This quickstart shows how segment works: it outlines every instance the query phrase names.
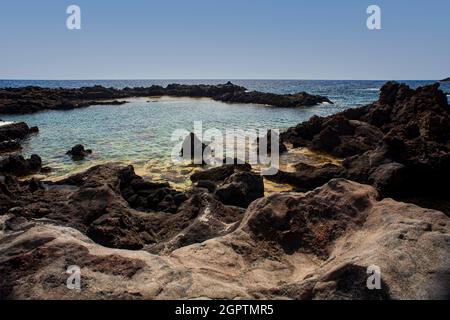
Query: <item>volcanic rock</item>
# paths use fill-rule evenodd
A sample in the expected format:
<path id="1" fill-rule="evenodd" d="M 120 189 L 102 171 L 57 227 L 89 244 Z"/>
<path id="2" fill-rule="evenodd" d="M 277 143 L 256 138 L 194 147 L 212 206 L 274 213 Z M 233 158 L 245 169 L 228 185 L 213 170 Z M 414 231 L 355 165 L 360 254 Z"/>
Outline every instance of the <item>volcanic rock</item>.
<path id="1" fill-rule="evenodd" d="M 71 150 L 67 151 L 67 155 L 71 156 L 73 160 L 81 160 L 88 156 L 92 154 L 92 150 L 88 149 L 85 149 L 83 145 L 79 144 L 71 148 Z"/>
<path id="2" fill-rule="evenodd" d="M 388 82 L 381 88 L 379 100 L 370 105 L 357 109 L 351 109 L 325 118 L 313 117 L 307 122 L 290 129 L 282 135 L 283 141 L 290 142 L 295 146 L 304 146 L 334 155 L 346 158 L 343 163 L 344 170 L 339 176 L 363 183 L 372 183 L 385 196 L 405 197 L 422 196 L 445 197 L 443 192 L 450 178 L 450 111 L 446 97 L 437 84 L 412 89 L 405 85 L 394 82 Z"/>
<path id="3" fill-rule="evenodd" d="M 42 164 L 41 158 L 37 155 L 33 154 L 29 159 L 25 159 L 22 155 L 15 155 L 9 156 L 1 160 L 0 161 L 0 173 L 13 175 L 16 176 L 24 176 L 32 174 L 40 171 Z"/>
<path id="4" fill-rule="evenodd" d="M 221 202 L 227 205 L 231 205 L 246 208 L 250 203 L 259 198 L 264 196 L 264 185 L 263 178 L 258 174 L 250 172 L 240 172 L 232 175 L 226 179 L 218 186 L 215 195 Z"/>
<path id="5" fill-rule="evenodd" d="M 196 216 L 195 222 L 177 237 L 171 237 L 163 242 L 162 248 L 148 248 L 163 253 L 167 248 L 170 255 L 107 248 L 96 243 L 74 228 L 41 219 L 37 224 L 32 217 L 15 217 L 15 212 L 0 216 L 0 275 L 0 298 L 5 299 L 185 299 L 191 298 L 232 299 L 447 299 L 449 290 L 450 242 L 450 221 L 443 213 L 388 199 L 380 200 L 377 191 L 369 186 L 337 179 L 310 193 L 275 194 L 252 202 L 239 226 L 235 227 L 237 216 L 221 216 L 220 204 L 207 196 L 199 196 L 183 204 L 187 214 Z M 82 291 L 68 290 L 66 268 L 71 265 L 81 266 L 82 274 Z M 367 288 L 367 270 L 374 266 L 380 269 L 381 289 L 372 291 Z M 193 243 L 217 227 L 221 230 L 225 227 L 235 231 L 198 243 Z M 117 216 L 117 229 L 120 225 L 119 218 L 129 215 L 122 210 L 122 214 Z M 178 219 L 172 219 L 173 226 L 184 224 Z M 156 231 L 148 237 L 159 237 Z"/>
<path id="6" fill-rule="evenodd" d="M 17 123 L 13 123 L 0 126 L 0 153 L 13 152 L 18 150 L 21 148 L 20 141 L 26 138 L 31 134 L 39 132 L 37 127 L 29 128 L 25 122 L 19 122 Z"/>
<path id="7" fill-rule="evenodd" d="M 332 103 L 328 98 L 303 92 L 292 94 L 276 94 L 253 91 L 249 92 L 246 88 L 229 83 L 214 85 L 192 85 L 170 84 L 166 88 L 158 86 L 117 89 L 98 86 L 69 89 L 65 88 L 43 88 L 39 87 L 5 88 L 0 88 L 0 114 L 19 114 L 32 113 L 44 110 L 66 110 L 102 104 L 111 105 L 126 103 L 122 99 L 130 97 L 172 96 L 179 97 L 205 97 L 220 101 L 234 103 L 247 103 L 269 105 L 277 107 L 297 107 L 310 106 L 325 102 Z"/>

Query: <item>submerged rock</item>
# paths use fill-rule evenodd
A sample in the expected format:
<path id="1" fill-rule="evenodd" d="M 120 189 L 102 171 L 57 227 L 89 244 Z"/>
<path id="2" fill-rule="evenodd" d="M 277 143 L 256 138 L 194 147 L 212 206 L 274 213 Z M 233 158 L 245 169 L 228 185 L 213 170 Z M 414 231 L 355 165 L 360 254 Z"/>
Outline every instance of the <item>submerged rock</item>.
<path id="1" fill-rule="evenodd" d="M 0 153 L 12 152 L 20 150 L 21 146 L 20 142 L 31 134 L 37 133 L 40 130 L 36 127 L 29 128 L 25 122 L 18 122 L 16 123 L 6 124 L 0 126 Z"/>
<path id="2" fill-rule="evenodd" d="M 73 160 L 81 160 L 88 156 L 92 154 L 92 150 L 90 149 L 85 149 L 83 145 L 79 144 L 71 148 L 71 150 L 67 151 L 67 155 L 71 156 Z"/>
<path id="3" fill-rule="evenodd" d="M 165 95 L 179 97 L 205 97 L 220 101 L 234 103 L 247 103 L 269 105 L 277 107 L 297 107 L 310 106 L 325 102 L 332 103 L 328 98 L 303 92 L 292 94 L 278 94 L 250 91 L 243 87 L 229 83 L 214 85 L 190 85 L 170 84 L 166 88 L 159 86 L 128 88 L 121 89 L 107 88 L 98 85 L 91 87 L 76 88 L 72 89 L 64 88 L 49 88 L 33 87 L 11 88 L 0 88 L 0 114 L 17 114 L 32 113 L 44 110 L 66 110 L 85 107 L 96 104 L 116 105 L 125 102 L 116 100 L 131 97 L 148 97 Z"/>
<path id="4" fill-rule="evenodd" d="M 224 163 L 234 162 L 234 164 L 224 164 L 218 167 L 213 167 L 209 169 L 204 170 L 193 173 L 190 177 L 191 182 L 197 182 L 202 180 L 205 181 L 219 182 L 223 181 L 235 173 L 240 172 L 250 172 L 252 168 L 250 164 L 246 163 L 240 163 L 237 161 L 229 161 L 227 162 L 224 158 Z"/>
<path id="5" fill-rule="evenodd" d="M 216 197 L 223 203 L 227 205 L 231 205 L 246 208 L 250 203 L 259 198 L 264 196 L 264 185 L 263 178 L 258 174 L 247 172 L 240 172 L 232 175 L 223 181 L 217 188 L 215 192 Z"/>
<path id="6" fill-rule="evenodd" d="M 321 186 L 330 180 L 338 177 L 342 174 L 343 168 L 337 165 L 331 164 L 331 163 L 318 166 L 314 166 L 303 163 L 298 163 L 295 167 L 296 172 L 287 172 L 280 170 L 274 175 L 269 175 L 264 178 L 279 183 L 284 183 L 289 184 L 295 187 L 297 191 L 309 191 Z"/>

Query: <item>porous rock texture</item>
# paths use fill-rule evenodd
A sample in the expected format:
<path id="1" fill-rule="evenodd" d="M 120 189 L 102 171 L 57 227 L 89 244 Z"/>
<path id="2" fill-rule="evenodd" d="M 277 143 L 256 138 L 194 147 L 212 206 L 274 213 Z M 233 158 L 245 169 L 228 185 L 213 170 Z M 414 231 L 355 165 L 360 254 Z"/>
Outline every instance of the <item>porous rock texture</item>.
<path id="1" fill-rule="evenodd" d="M 406 85 L 388 81 L 380 90 L 380 97 L 375 103 L 356 109 L 349 109 L 335 115 L 323 118 L 315 116 L 308 121 L 287 130 L 282 136 L 284 143 L 290 143 L 295 147 L 308 147 L 317 151 L 344 158 L 343 166 L 339 168 L 318 168 L 328 177 L 340 177 L 375 186 L 383 195 L 405 199 L 415 197 L 430 197 L 443 199 L 448 198 L 446 189 L 450 180 L 450 109 L 446 97 L 437 84 L 412 89 Z M 314 168 L 308 168 L 306 173 L 299 173 L 296 178 L 282 172 L 273 179 L 282 180 L 289 177 L 291 183 L 300 188 L 311 190 L 319 185 L 311 182 L 311 177 L 321 176 L 321 172 L 312 172 Z"/>
<path id="2" fill-rule="evenodd" d="M 204 207 L 190 228 L 195 228 L 195 222 L 205 227 L 219 222 L 228 226 L 230 232 L 202 241 L 184 244 L 178 240 L 189 233 L 189 229 L 177 233 L 164 245 L 166 249 L 157 254 L 142 250 L 132 251 L 101 246 L 83 233 L 82 228 L 72 228 L 69 223 L 18 214 L 16 210 L 11 210 L 0 217 L 0 296 L 4 299 L 98 299 L 137 299 L 222 298 L 229 299 L 252 298 L 329 299 L 411 299 L 448 298 L 450 279 L 450 221 L 443 213 L 388 199 L 381 200 L 377 191 L 373 187 L 337 178 L 309 193 L 274 194 L 254 201 L 242 216 L 231 208 L 227 213 L 218 203 Z M 81 267 L 81 291 L 66 288 L 67 269 L 71 264 Z M 366 285 L 367 266 L 377 265 L 381 271 L 381 290 L 369 290 Z M 118 218 L 129 216 L 133 211 L 122 201 Z M 194 197 L 190 201 L 205 201 Z M 203 208 L 202 204 L 196 204 L 195 208 Z M 146 223 L 150 225 L 154 223 L 150 218 Z M 233 226 L 238 216 L 239 225 Z"/>

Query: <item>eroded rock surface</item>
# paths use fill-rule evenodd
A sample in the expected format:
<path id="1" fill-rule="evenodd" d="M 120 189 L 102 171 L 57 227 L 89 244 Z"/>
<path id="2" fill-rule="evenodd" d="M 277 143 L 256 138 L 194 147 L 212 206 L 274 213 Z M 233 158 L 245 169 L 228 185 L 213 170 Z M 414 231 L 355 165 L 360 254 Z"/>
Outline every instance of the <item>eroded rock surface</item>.
<path id="1" fill-rule="evenodd" d="M 303 146 L 344 158 L 343 169 L 336 171 L 334 177 L 342 177 L 367 184 L 372 184 L 385 196 L 404 197 L 445 197 L 444 192 L 450 178 L 450 110 L 445 94 L 440 90 L 438 84 L 412 89 L 405 85 L 394 82 L 388 82 L 381 88 L 379 100 L 368 106 L 356 109 L 351 109 L 325 118 L 313 117 L 309 121 L 290 129 L 282 135 L 283 141 L 292 143 L 295 147 Z M 303 185 L 299 179 L 296 185 Z M 306 180 L 305 189 L 309 185 Z"/>
<path id="2" fill-rule="evenodd" d="M 98 245 L 80 231 L 53 221 L 20 215 L 14 210 L 0 217 L 0 297 L 11 299 L 90 299 L 95 298 L 118 299 L 242 298 L 341 299 L 414 299 L 448 298 L 450 267 L 450 219 L 440 212 L 386 199 L 381 200 L 375 188 L 338 178 L 310 193 L 275 194 L 253 202 L 247 210 L 239 226 L 233 227 L 238 216 L 221 211 L 219 203 L 213 204 L 202 195 L 185 202 L 182 206 L 188 212 L 192 212 L 189 207 L 203 207 L 195 201 L 208 203 L 210 209 L 197 214 L 197 224 L 192 224 L 181 235 L 161 245 L 172 253 L 157 255 L 142 250 L 136 251 L 112 249 Z M 190 232 L 197 227 L 206 233 L 216 222 L 235 231 L 202 242 L 189 245 Z M 81 268 L 81 291 L 66 289 L 67 267 L 74 264 Z M 369 290 L 366 285 L 367 267 L 374 265 L 381 269 L 381 290 Z M 128 216 L 122 210 L 121 217 Z"/>

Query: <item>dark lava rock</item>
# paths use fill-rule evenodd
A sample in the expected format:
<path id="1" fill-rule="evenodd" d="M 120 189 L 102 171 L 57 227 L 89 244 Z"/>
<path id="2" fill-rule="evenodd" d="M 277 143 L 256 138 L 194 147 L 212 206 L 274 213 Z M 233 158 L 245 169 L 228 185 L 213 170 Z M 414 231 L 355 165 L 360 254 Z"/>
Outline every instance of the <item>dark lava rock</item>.
<path id="1" fill-rule="evenodd" d="M 0 89 L 0 114 L 27 114 L 49 109 L 64 110 L 86 107 L 90 105 L 99 104 L 113 105 L 125 103 L 117 100 L 129 97 L 150 97 L 163 95 L 181 97 L 207 97 L 219 101 L 228 102 L 260 104 L 269 105 L 277 107 L 298 107 L 315 105 L 324 102 L 332 103 L 328 98 L 309 94 L 304 92 L 293 94 L 278 94 L 253 91 L 249 92 L 246 88 L 229 83 L 214 85 L 192 85 L 170 84 L 166 88 L 158 86 L 117 89 L 98 86 L 69 89 L 65 88 L 44 88 L 38 87 L 4 88 Z"/>
<path id="2" fill-rule="evenodd" d="M 217 187 L 215 194 L 218 199 L 223 203 L 227 205 L 231 205 L 246 208 L 250 203 L 259 198 L 264 196 L 264 185 L 263 178 L 257 174 L 249 172 L 240 172 L 232 175 Z"/>
<path id="3" fill-rule="evenodd" d="M 235 173 L 240 172 L 249 172 L 252 168 L 250 164 L 246 163 L 240 163 L 236 160 L 232 161 L 227 161 L 224 158 L 224 162 L 229 163 L 235 163 L 233 164 L 225 164 L 221 166 L 217 167 L 213 167 L 205 170 L 196 172 L 191 175 L 190 178 L 192 182 L 197 182 L 203 180 L 218 182 L 222 181 L 226 179 Z"/>
<path id="4" fill-rule="evenodd" d="M 92 154 L 92 150 L 88 149 L 85 149 L 83 145 L 79 144 L 75 146 L 70 150 L 69 151 L 68 150 L 66 154 L 71 156 L 73 160 L 81 160 L 88 156 Z"/>
<path id="5" fill-rule="evenodd" d="M 136 175 L 132 166 L 129 166 L 120 173 L 120 190 L 122 195 L 131 207 L 143 211 L 155 211 L 171 213 L 175 213 L 181 203 L 188 198 L 182 193 L 171 188 L 168 183 L 158 183 L 144 180 L 144 179 Z"/>
<path id="6" fill-rule="evenodd" d="M 209 147 L 201 141 L 195 134 L 191 132 L 184 140 L 180 152 L 181 157 L 188 161 L 190 160 L 195 164 L 205 164 L 204 156 L 206 156 L 205 150 Z"/>
<path id="7" fill-rule="evenodd" d="M 296 164 L 296 172 L 287 172 L 279 170 L 275 175 L 270 175 L 266 176 L 266 179 L 280 183 L 285 183 L 296 187 L 296 191 L 302 192 L 312 190 L 323 185 L 332 179 L 340 176 L 343 171 L 342 167 L 332 164 L 325 164 L 321 166 L 313 166 L 303 163 Z"/>
<path id="8" fill-rule="evenodd" d="M 287 132 L 282 134 L 283 141 L 292 143 L 294 147 L 308 147 L 314 150 L 325 152 L 338 157 L 345 157 L 359 154 L 376 147 L 381 141 L 383 134 L 377 127 L 361 121 L 347 119 L 344 115 L 339 114 L 326 118 L 313 117 L 307 123 L 301 124 L 294 128 L 289 129 Z"/>
<path id="9" fill-rule="evenodd" d="M 27 137 L 30 133 L 30 129 L 26 123 L 24 122 L 17 122 L 19 123 L 14 123 L 1 126 L 0 127 L 0 141 L 4 141 L 18 139 L 23 139 Z"/>
<path id="10" fill-rule="evenodd" d="M 21 182 L 10 176 L 0 176 L 0 210 L 9 214 L 28 219 L 41 219 L 59 225 L 75 228 L 103 246 L 135 250 L 148 247 L 157 252 L 170 251 L 182 246 L 206 240 L 213 237 L 223 235 L 233 231 L 243 216 L 243 209 L 225 206 L 210 194 L 203 193 L 187 194 L 171 189 L 168 184 L 147 181 L 136 175 L 132 166 L 125 167 L 112 164 L 106 164 L 93 167 L 83 172 L 55 182 L 33 180 Z"/>
<path id="11" fill-rule="evenodd" d="M 21 147 L 20 143 L 16 140 L 8 140 L 10 141 L 6 141 L 0 142 L 0 153 L 4 153 L 16 151 L 20 149 Z"/>
<path id="12" fill-rule="evenodd" d="M 39 172 L 42 166 L 42 162 L 41 158 L 37 155 L 33 154 L 29 159 L 25 159 L 22 155 L 15 155 L 9 156 L 5 158 L 0 161 L 0 172 L 4 174 L 8 174 L 16 176 L 24 176 L 29 175 L 33 173 Z"/>
<path id="13" fill-rule="evenodd" d="M 36 133 L 40 132 L 39 131 L 39 128 L 37 126 L 33 126 L 32 128 L 31 126 L 29 132 L 33 134 Z"/>
<path id="14" fill-rule="evenodd" d="M 215 193 L 213 192 L 215 191 L 217 186 L 215 185 L 217 184 L 212 181 L 206 180 L 199 180 L 195 185 L 195 187 L 199 188 L 203 188 L 207 190 L 211 193 Z"/>
<path id="15" fill-rule="evenodd" d="M 356 109 L 351 109 L 325 118 L 313 117 L 309 121 L 287 130 L 282 136 L 283 141 L 292 143 L 295 147 L 304 146 L 326 153 L 345 158 L 342 171 L 338 176 L 366 184 L 372 184 L 385 196 L 403 197 L 420 196 L 444 197 L 450 177 L 450 111 L 446 97 L 437 84 L 412 89 L 405 85 L 394 82 L 388 82 L 381 88 L 379 100 L 370 105 Z"/>
<path id="16" fill-rule="evenodd" d="M 29 128 L 25 122 L 19 122 L 0 126 L 0 153 L 13 152 L 18 150 L 21 148 L 20 141 L 26 138 L 31 134 L 39 132 L 37 127 Z"/>

